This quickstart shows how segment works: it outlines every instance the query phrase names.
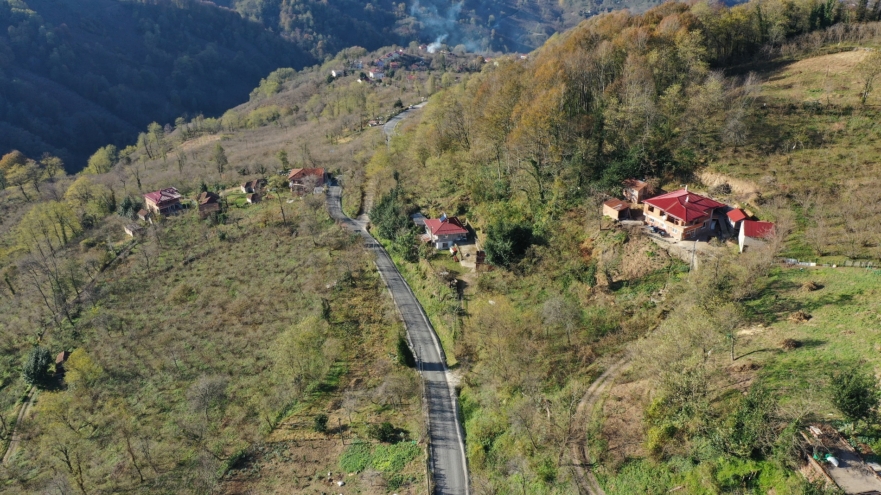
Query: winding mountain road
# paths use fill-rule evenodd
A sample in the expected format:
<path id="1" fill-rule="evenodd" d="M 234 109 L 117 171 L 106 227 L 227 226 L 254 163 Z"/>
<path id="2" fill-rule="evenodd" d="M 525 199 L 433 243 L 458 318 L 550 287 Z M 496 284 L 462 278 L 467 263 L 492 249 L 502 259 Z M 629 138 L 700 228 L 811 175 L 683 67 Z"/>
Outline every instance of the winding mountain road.
<path id="1" fill-rule="evenodd" d="M 383 125 L 383 131 L 386 136 L 388 142 L 394 134 L 397 126 L 401 121 L 414 113 L 414 111 L 418 110 L 425 106 L 428 102 L 423 102 L 410 107 L 391 119 Z"/>
<path id="2" fill-rule="evenodd" d="M 434 493 L 444 495 L 469 495 L 469 483 L 462 430 L 457 411 L 457 399 L 447 366 L 445 356 L 435 332 L 419 302 L 385 250 L 366 230 L 367 219 L 363 216 L 356 220 L 346 217 L 341 208 L 341 187 L 330 186 L 327 197 L 327 207 L 331 217 L 350 230 L 360 235 L 365 244 L 376 256 L 376 265 L 392 296 L 406 326 L 409 341 L 416 353 L 425 385 L 425 394 L 428 412 L 428 430 L 430 442 L 430 463 L 435 485 Z"/>

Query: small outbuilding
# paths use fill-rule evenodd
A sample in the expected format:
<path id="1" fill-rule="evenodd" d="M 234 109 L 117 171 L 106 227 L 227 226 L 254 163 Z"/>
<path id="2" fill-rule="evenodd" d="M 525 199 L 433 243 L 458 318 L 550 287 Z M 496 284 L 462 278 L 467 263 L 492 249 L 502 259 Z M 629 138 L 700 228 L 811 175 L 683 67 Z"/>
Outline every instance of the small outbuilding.
<path id="1" fill-rule="evenodd" d="M 146 222 L 149 221 L 152 215 L 148 210 L 144 209 L 140 209 L 137 214 L 137 218 L 142 221 Z"/>
<path id="2" fill-rule="evenodd" d="M 775 235 L 776 231 L 774 224 L 770 222 L 747 220 L 743 220 L 741 226 L 739 234 L 739 251 L 742 252 L 749 247 L 756 246 L 762 246 L 771 238 Z"/>
<path id="3" fill-rule="evenodd" d="M 630 219 L 630 203 L 617 199 L 611 199 L 603 202 L 603 215 L 611 218 L 617 221 L 625 219 Z"/>
<path id="4" fill-rule="evenodd" d="M 247 203 L 251 204 L 255 204 L 259 202 L 260 202 L 260 195 L 257 193 L 247 194 L 246 199 Z"/>
<path id="5" fill-rule="evenodd" d="M 134 237 L 142 232 L 143 228 L 139 225 L 135 224 L 129 224 L 124 227 L 125 233 L 130 236 Z"/>
<path id="6" fill-rule="evenodd" d="M 736 230 L 741 226 L 741 222 L 749 217 L 745 213 L 742 209 L 736 208 L 727 212 L 728 221 L 731 227 Z"/>
<path id="7" fill-rule="evenodd" d="M 646 199 L 650 198 L 656 195 L 656 190 L 649 182 L 642 180 L 630 178 L 623 181 L 623 195 L 626 200 L 634 204 L 638 204 L 642 202 Z"/>

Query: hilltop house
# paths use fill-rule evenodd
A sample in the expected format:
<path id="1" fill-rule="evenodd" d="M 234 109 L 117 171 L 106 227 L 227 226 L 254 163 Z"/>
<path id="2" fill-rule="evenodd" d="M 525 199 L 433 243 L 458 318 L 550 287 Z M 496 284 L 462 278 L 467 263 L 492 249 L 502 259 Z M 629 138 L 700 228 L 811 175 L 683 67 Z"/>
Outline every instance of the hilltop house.
<path id="1" fill-rule="evenodd" d="M 623 195 L 626 200 L 634 204 L 638 204 L 651 197 L 655 194 L 654 187 L 648 183 L 644 181 L 636 179 L 628 179 L 623 182 Z"/>
<path id="2" fill-rule="evenodd" d="M 770 222 L 747 220 L 743 220 L 741 226 L 738 239 L 739 251 L 742 253 L 747 247 L 764 245 L 767 240 L 774 236 L 776 232 L 774 224 Z"/>
<path id="3" fill-rule="evenodd" d="M 385 73 L 380 70 L 370 70 L 368 74 L 369 77 L 374 80 L 381 80 L 384 78 L 384 74 Z"/>
<path id="4" fill-rule="evenodd" d="M 200 219 L 204 219 L 212 215 L 219 213 L 222 209 L 220 201 L 220 197 L 216 194 L 211 192 L 201 192 L 197 198 L 199 215 Z"/>
<path id="5" fill-rule="evenodd" d="M 147 210 L 163 215 L 167 215 L 176 212 L 181 208 L 180 201 L 181 196 L 177 189 L 173 187 L 163 189 L 148 193 L 144 195 L 146 207 Z"/>
<path id="6" fill-rule="evenodd" d="M 444 214 L 438 219 L 426 219 L 424 222 L 426 230 L 425 240 L 434 244 L 436 249 L 445 249 L 451 247 L 457 242 L 466 240 L 468 233 L 457 217 L 448 217 Z"/>
<path id="7" fill-rule="evenodd" d="M 328 174 L 324 168 L 298 168 L 291 170 L 288 176 L 289 186 L 292 192 L 300 194 L 304 194 L 307 192 L 311 192 L 316 188 L 323 187 L 329 180 Z"/>
<path id="8" fill-rule="evenodd" d="M 711 220 L 716 209 L 725 208 L 726 205 L 697 194 L 689 192 L 687 188 L 644 200 L 644 215 L 646 223 L 667 232 L 675 240 L 693 239 L 704 233 L 708 233 L 711 229 Z"/>
<path id="9" fill-rule="evenodd" d="M 611 199 L 603 202 L 603 215 L 611 218 L 615 220 L 630 219 L 630 203 L 616 199 Z"/>

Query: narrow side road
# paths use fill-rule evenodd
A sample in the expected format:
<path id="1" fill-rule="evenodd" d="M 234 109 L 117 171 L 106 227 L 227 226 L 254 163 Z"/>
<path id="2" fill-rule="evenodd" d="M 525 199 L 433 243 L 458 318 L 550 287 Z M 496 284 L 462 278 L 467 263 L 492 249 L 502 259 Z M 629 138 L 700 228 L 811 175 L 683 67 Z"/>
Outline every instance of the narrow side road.
<path id="1" fill-rule="evenodd" d="M 33 404 L 37 391 L 36 387 L 31 386 L 26 395 L 26 398 L 20 407 L 19 412 L 13 425 L 11 431 L 11 439 L 6 451 L 3 456 L 2 460 L 2 464 L 7 464 L 14 455 L 20 443 L 20 436 L 18 428 L 28 414 Z"/>
<path id="2" fill-rule="evenodd" d="M 469 483 L 462 430 L 457 411 L 457 400 L 454 388 L 450 380 L 446 360 L 438 339 L 423 309 L 385 250 L 366 230 L 366 221 L 363 217 L 356 220 L 346 217 L 341 208 L 341 187 L 331 186 L 327 196 L 327 207 L 331 216 L 345 227 L 361 236 L 367 248 L 375 254 L 378 271 L 385 282 L 404 321 L 410 341 L 420 362 L 424 381 L 429 420 L 430 458 L 436 494 L 469 495 Z"/>

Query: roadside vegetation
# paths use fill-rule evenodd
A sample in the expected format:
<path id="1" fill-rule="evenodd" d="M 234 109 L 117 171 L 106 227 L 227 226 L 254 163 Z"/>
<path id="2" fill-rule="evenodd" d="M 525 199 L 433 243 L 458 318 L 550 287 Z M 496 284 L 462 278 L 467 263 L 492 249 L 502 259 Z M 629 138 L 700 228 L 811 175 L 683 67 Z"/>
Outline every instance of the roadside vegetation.
<path id="1" fill-rule="evenodd" d="M 848 280 L 874 279 L 874 272 L 797 271 L 777 265 L 778 255 L 840 264 L 846 259 L 878 260 L 873 233 L 874 213 L 847 214 L 856 196 L 874 205 L 875 154 L 872 147 L 879 96 L 874 90 L 879 28 L 873 12 L 814 3 L 753 2 L 729 8 L 667 3 L 640 16 L 620 12 L 590 20 L 551 40 L 526 60 L 503 60 L 433 97 L 422 118 L 371 160 L 366 170 L 378 202 L 373 231 L 383 237 L 432 318 L 458 374 L 473 485 L 476 492 L 572 493 L 580 479 L 578 445 L 586 445 L 596 473 L 609 493 L 664 493 L 675 488 L 693 493 L 823 493 L 798 473 L 809 451 L 798 432 L 811 422 L 831 423 L 853 442 L 871 446 L 878 436 L 874 412 L 854 422 L 851 403 L 876 412 L 877 396 L 876 361 L 870 321 L 844 322 L 853 338 L 808 337 L 814 313 L 874 314 L 870 295 L 846 310 L 859 292 Z M 764 251 L 738 255 L 732 244 L 718 246 L 694 272 L 636 231 L 613 226 L 599 216 L 601 201 L 620 194 L 621 179 L 656 177 L 667 191 L 686 183 L 777 224 L 777 236 Z M 448 253 L 407 247 L 416 232 L 407 216 L 418 210 L 430 218 L 455 214 L 473 230 L 491 266 L 477 271 L 446 267 Z M 573 418 L 590 382 L 622 358 L 628 363 L 597 410 Z M 779 280 L 795 277 L 803 284 L 831 276 L 826 297 L 799 288 Z M 448 276 L 464 284 L 463 304 L 440 304 L 457 300 Z"/>

